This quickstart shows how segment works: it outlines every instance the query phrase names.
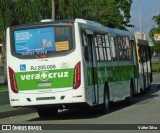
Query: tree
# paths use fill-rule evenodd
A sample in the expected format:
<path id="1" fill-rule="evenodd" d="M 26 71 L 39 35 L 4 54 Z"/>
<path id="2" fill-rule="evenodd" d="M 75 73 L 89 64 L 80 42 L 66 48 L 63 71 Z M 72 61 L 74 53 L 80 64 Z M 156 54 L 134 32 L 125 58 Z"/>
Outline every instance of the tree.
<path id="1" fill-rule="evenodd" d="M 55 11 L 56 19 L 63 19 L 78 18 L 82 18 L 97 21 L 105 25 L 111 25 L 117 28 L 122 28 L 124 24 L 127 25 L 130 21 L 130 11 L 132 0 L 79 0 L 54 0 L 55 6 Z M 5 24 L 5 28 L 10 25 L 10 22 L 18 23 L 19 22 L 20 24 L 25 23 L 29 23 L 39 21 L 46 18 L 51 18 L 52 4 L 52 0 L 0 0 L 1 7 L 0 10 L 0 15 L 2 19 L 1 21 L 0 19 L 0 24 L 4 26 Z"/>
<path id="2" fill-rule="evenodd" d="M 154 21 L 158 26 L 159 28 L 160 26 L 160 15 L 156 16 L 152 16 L 154 17 L 152 18 Z"/>
<path id="3" fill-rule="evenodd" d="M 12 10 L 12 18 L 14 18 L 18 20 L 20 24 L 35 22 L 39 22 L 42 19 L 51 18 L 51 0 L 50 1 L 42 0 L 14 0 L 14 8 Z"/>
<path id="4" fill-rule="evenodd" d="M 115 0 L 115 3 L 120 11 L 123 13 L 123 17 L 125 21 L 125 23 L 129 23 L 130 21 L 131 16 L 130 13 L 131 8 L 132 0 Z"/>
<path id="5" fill-rule="evenodd" d="M 156 16 L 152 16 L 154 17 L 152 18 L 155 22 L 157 25 L 157 27 L 152 28 L 150 31 L 149 35 L 151 39 L 153 42 L 154 46 L 152 46 L 152 50 L 156 51 L 159 55 L 159 61 L 160 59 L 160 41 L 155 41 L 154 38 L 154 34 L 160 34 L 160 15 Z"/>
<path id="6" fill-rule="evenodd" d="M 155 27 L 150 30 L 150 34 L 149 34 L 151 39 L 152 39 L 154 46 L 151 48 L 157 52 L 160 52 L 160 41 L 155 41 L 154 38 L 154 34 L 160 34 L 160 27 L 155 28 L 157 27 Z"/>
<path id="7" fill-rule="evenodd" d="M 5 56 L 6 50 L 5 43 L 6 29 L 8 26 L 11 20 L 11 10 L 13 7 L 12 8 L 13 2 L 14 1 L 6 0 L 0 0 L 0 6 L 1 4 L 0 13 L 0 39 L 2 42 L 0 43 L 4 44 L 2 46 L 2 60 L 5 64 Z"/>
<path id="8" fill-rule="evenodd" d="M 56 19 L 63 19 L 78 18 L 82 18 L 100 22 L 101 23 L 108 26 L 119 28 L 123 28 L 124 25 L 128 26 L 130 21 L 130 11 L 132 0 L 86 0 L 56 0 Z"/>

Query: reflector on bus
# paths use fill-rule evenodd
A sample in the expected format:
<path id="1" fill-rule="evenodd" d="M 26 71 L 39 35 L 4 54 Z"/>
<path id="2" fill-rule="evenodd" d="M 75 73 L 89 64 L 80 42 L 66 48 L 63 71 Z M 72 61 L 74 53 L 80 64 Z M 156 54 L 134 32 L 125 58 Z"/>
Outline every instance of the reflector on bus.
<path id="1" fill-rule="evenodd" d="M 78 62 L 75 67 L 74 70 L 74 76 L 73 85 L 73 89 L 76 89 L 80 86 L 81 82 L 81 64 L 82 63 Z"/>
<path id="2" fill-rule="evenodd" d="M 18 93 L 18 90 L 16 81 L 15 74 L 12 68 L 9 67 L 9 73 L 10 83 L 11 89 L 14 93 Z"/>

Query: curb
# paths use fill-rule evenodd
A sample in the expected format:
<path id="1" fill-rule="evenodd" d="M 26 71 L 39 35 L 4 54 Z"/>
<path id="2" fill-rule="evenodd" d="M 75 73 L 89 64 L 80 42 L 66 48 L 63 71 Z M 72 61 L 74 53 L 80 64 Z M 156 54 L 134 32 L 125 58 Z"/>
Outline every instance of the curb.
<path id="1" fill-rule="evenodd" d="M 3 118 L 10 117 L 18 115 L 23 115 L 36 112 L 36 109 L 28 108 L 13 108 L 12 110 L 3 112 L 0 112 L 0 119 Z"/>

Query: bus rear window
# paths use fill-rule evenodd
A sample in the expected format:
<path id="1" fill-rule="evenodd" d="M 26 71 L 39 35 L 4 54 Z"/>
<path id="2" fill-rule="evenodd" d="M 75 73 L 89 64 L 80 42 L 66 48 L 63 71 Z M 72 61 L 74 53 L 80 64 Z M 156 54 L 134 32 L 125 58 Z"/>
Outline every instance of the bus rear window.
<path id="1" fill-rule="evenodd" d="M 42 54 L 48 54 L 53 55 L 51 54 L 58 53 L 68 51 L 72 49 L 73 48 L 72 35 L 72 27 L 66 26 L 58 26 L 54 27 L 49 26 L 51 27 L 41 27 L 25 29 L 17 29 L 12 32 L 13 34 L 13 42 L 14 44 L 12 49 L 12 53 L 16 56 L 16 55 L 21 56 L 32 56 Z"/>

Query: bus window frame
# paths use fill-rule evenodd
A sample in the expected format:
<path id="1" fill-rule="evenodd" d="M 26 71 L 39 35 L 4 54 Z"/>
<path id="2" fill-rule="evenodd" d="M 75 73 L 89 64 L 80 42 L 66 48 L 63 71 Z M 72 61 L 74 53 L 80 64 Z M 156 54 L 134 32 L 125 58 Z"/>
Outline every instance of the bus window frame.
<path id="1" fill-rule="evenodd" d="M 40 55 L 42 54 L 30 55 L 25 55 L 25 56 L 18 54 L 15 53 L 14 37 L 14 31 L 19 30 L 33 29 L 38 28 L 54 27 L 58 26 L 56 27 L 70 27 L 71 29 L 72 35 L 71 39 L 72 43 L 72 49 L 66 51 L 62 51 L 52 52 L 52 51 L 47 53 L 45 58 L 50 58 L 59 56 L 63 56 L 67 55 L 71 53 L 76 49 L 75 36 L 75 29 L 73 23 L 72 25 L 70 24 L 62 24 L 64 25 L 60 24 L 61 25 L 52 23 L 46 24 L 40 23 L 42 24 L 37 24 L 27 25 L 23 26 L 25 25 L 20 26 L 22 25 L 15 27 L 17 28 L 13 27 L 13 29 L 11 26 L 10 31 L 10 39 L 11 37 L 10 44 L 11 50 L 10 52 L 12 55 L 13 56 L 20 59 L 35 59 L 40 58 Z"/>
<path id="2" fill-rule="evenodd" d="M 101 32 L 95 32 L 94 35 L 94 39 L 95 45 L 94 46 L 96 50 L 96 59 L 98 62 L 102 62 L 107 61 L 108 62 L 112 61 L 111 48 L 110 42 L 108 47 L 107 45 L 106 42 L 106 37 L 105 37 L 107 34 L 108 38 L 109 39 L 109 34 L 104 32 L 100 33 Z M 102 50 L 103 54 L 101 55 L 103 55 L 103 59 L 100 58 L 100 48 L 97 41 L 97 36 L 100 36 L 102 44 L 101 45 Z M 108 53 L 107 49 L 109 49 L 109 52 L 110 58 L 108 57 Z M 97 50 L 98 52 L 98 58 L 97 55 Z M 108 39 L 108 43 L 109 41 Z"/>
<path id="3" fill-rule="evenodd" d="M 127 44 L 126 40 L 128 39 L 128 42 L 130 40 L 127 36 L 123 36 L 120 35 L 116 36 L 116 51 L 118 60 L 123 61 L 130 61 L 131 60 L 131 56 L 133 55 L 129 55 L 129 49 L 131 53 L 131 45 L 132 44 L 128 43 L 129 44 L 129 48 L 127 48 Z"/>

